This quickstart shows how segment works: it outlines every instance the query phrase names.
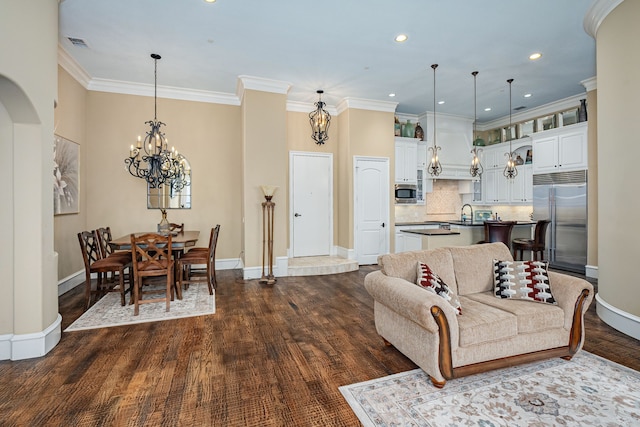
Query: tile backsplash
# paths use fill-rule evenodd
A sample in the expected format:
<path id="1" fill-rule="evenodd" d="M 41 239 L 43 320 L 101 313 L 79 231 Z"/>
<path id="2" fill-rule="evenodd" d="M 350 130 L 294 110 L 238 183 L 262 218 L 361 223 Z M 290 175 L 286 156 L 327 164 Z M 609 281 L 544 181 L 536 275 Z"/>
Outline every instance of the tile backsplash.
<path id="1" fill-rule="evenodd" d="M 460 219 L 460 213 L 462 205 L 468 201 L 463 200 L 469 197 L 469 195 L 462 195 L 459 191 L 458 181 L 454 180 L 435 180 L 433 187 L 433 191 L 426 194 L 426 205 L 395 205 L 395 222 L 447 221 Z M 509 205 L 489 206 L 474 205 L 472 209 L 488 209 L 495 213 L 497 212 L 501 219 L 522 221 L 531 220 L 530 216 L 532 212 L 532 206 L 511 206 Z"/>

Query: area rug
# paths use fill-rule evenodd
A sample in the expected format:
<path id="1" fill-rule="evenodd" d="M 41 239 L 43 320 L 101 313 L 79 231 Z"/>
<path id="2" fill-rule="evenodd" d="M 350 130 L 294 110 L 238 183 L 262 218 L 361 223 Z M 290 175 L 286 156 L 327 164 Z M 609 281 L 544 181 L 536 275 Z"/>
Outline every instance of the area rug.
<path id="1" fill-rule="evenodd" d="M 109 293 L 102 298 L 67 328 L 65 332 L 125 325 L 197 316 L 215 314 L 215 295 L 209 295 L 207 284 L 191 284 L 187 290 L 183 290 L 183 300 L 175 299 L 170 304 L 170 312 L 165 312 L 165 302 L 140 305 L 139 316 L 134 316 L 134 305 L 121 306 L 120 293 Z"/>
<path id="2" fill-rule="evenodd" d="M 340 387 L 341 392 L 364 426 L 477 426 L 486 427 L 509 426 L 640 426 L 640 373 L 589 353 L 582 351 L 569 362 L 560 358 L 509 368 L 448 381 L 443 389 L 435 389 L 426 373 L 418 369 L 356 384 Z"/>

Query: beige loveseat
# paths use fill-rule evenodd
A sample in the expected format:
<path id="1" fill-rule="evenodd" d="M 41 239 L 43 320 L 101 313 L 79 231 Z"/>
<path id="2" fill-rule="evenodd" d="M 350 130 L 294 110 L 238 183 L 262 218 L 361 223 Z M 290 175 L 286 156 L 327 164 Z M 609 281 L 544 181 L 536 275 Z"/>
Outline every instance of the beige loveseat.
<path id="1" fill-rule="evenodd" d="M 374 314 L 376 328 L 387 344 L 391 344 L 425 371 L 436 387 L 443 387 L 447 380 L 484 371 L 552 357 L 570 358 L 581 349 L 584 337 L 583 316 L 593 298 L 593 286 L 584 279 L 549 271 L 549 283 L 557 305 L 531 301 L 497 298 L 494 294 L 493 260 L 513 260 L 509 250 L 502 242 L 460 247 L 452 247 L 379 256 L 380 271 L 369 273 L 365 279 L 365 287 L 374 299 Z M 416 285 L 418 261 L 425 263 L 457 294 L 463 314 L 457 315 L 452 305 L 438 295 Z"/>

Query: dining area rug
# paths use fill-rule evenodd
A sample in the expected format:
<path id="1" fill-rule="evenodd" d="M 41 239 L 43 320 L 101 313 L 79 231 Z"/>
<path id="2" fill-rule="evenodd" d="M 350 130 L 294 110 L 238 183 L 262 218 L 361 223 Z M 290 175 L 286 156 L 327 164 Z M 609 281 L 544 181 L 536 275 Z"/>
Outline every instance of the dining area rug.
<path id="1" fill-rule="evenodd" d="M 109 293 L 99 300 L 80 317 L 63 331 L 68 332 L 133 324 L 176 319 L 181 318 L 215 314 L 215 289 L 213 295 L 209 294 L 207 283 L 190 284 L 188 289 L 182 291 L 183 297 L 182 301 L 176 298 L 170 303 L 170 312 L 165 312 L 166 307 L 164 302 L 152 303 L 141 305 L 139 309 L 139 315 L 134 316 L 134 305 L 130 304 L 122 306 L 120 294 L 116 292 Z M 159 292 L 165 292 L 162 287 Z"/>
<path id="2" fill-rule="evenodd" d="M 568 361 L 558 358 L 540 362 L 493 371 L 448 381 L 442 390 L 434 387 L 424 371 L 418 369 L 338 388 L 364 426 L 480 426 L 484 427 L 515 426 L 640 426 L 640 373 L 595 355 L 583 351 Z"/>

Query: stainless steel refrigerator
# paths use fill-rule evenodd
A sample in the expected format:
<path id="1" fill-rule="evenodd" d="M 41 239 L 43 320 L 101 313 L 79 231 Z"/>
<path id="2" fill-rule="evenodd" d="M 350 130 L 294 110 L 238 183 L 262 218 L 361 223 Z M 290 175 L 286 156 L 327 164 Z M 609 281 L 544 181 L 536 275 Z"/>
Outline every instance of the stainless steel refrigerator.
<path id="1" fill-rule="evenodd" d="M 576 171 L 533 175 L 533 220 L 551 219 L 547 232 L 546 240 L 545 259 L 550 262 L 550 266 L 559 269 L 577 272 L 584 274 L 587 261 L 587 182 L 586 171 Z"/>

